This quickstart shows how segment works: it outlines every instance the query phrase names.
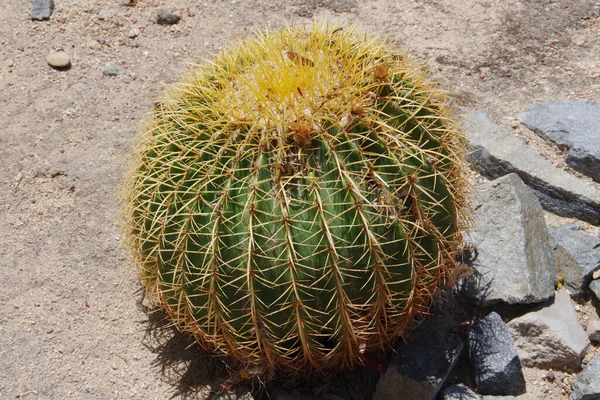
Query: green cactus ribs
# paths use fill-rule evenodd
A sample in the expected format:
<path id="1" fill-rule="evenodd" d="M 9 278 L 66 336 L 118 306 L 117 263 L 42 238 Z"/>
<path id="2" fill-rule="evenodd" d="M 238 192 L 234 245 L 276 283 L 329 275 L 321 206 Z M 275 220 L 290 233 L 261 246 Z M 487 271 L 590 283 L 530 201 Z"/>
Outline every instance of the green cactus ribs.
<path id="1" fill-rule="evenodd" d="M 259 33 L 255 39 L 242 42 L 194 70 L 166 94 L 140 138 L 127 180 L 126 223 L 128 242 L 150 301 L 164 308 L 180 329 L 191 332 L 204 347 L 230 356 L 244 367 L 252 366 L 267 374 L 277 369 L 340 370 L 360 363 L 362 351 L 389 347 L 398 336 L 406 335 L 414 319 L 428 311 L 434 292 L 452 271 L 468 212 L 465 202 L 467 184 L 462 174 L 465 143 L 445 103 L 445 96 L 408 61 L 382 40 L 346 29 L 315 25 L 311 29 L 289 28 Z"/>

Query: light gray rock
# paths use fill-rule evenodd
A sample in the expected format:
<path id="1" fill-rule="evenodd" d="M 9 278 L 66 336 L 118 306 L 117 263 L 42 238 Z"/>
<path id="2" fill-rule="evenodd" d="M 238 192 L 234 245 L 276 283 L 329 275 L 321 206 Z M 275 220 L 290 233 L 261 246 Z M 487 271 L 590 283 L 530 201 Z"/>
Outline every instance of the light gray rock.
<path id="1" fill-rule="evenodd" d="M 156 12 L 156 20 L 157 24 L 164 25 L 170 25 L 177 24 L 181 18 L 180 16 L 176 15 L 165 9 L 158 9 Z"/>
<path id="2" fill-rule="evenodd" d="M 115 63 L 111 62 L 107 62 L 104 66 L 102 71 L 103 75 L 108 76 L 116 76 L 123 75 L 125 72 L 121 66 Z"/>
<path id="3" fill-rule="evenodd" d="M 136 27 L 132 27 L 129 31 L 127 35 L 129 39 L 130 38 L 133 39 L 139 36 L 141 33 L 140 29 Z"/>
<path id="4" fill-rule="evenodd" d="M 30 9 L 31 11 L 30 15 L 32 20 L 45 20 L 49 19 L 53 12 L 54 8 L 54 0 L 31 0 L 31 5 Z"/>
<path id="5" fill-rule="evenodd" d="M 597 354 L 576 378 L 572 384 L 572 390 L 570 400 L 596 400 L 600 399 L 600 354 Z"/>
<path id="6" fill-rule="evenodd" d="M 498 313 L 492 312 L 485 318 L 473 324 L 468 335 L 469 356 L 474 368 L 474 372 L 478 393 L 486 395 L 518 395 L 526 392 L 526 385 L 519 358 L 513 339 Z"/>
<path id="7" fill-rule="evenodd" d="M 494 179 L 512 172 L 517 173 L 526 184 L 533 189 L 545 209 L 566 217 L 575 217 L 596 225 L 600 225 L 600 192 L 572 175 L 555 167 L 540 155 L 494 122 L 485 112 L 478 110 L 469 115 L 464 126 L 466 135 L 470 143 L 471 157 L 477 169 L 485 176 Z"/>
<path id="8" fill-rule="evenodd" d="M 479 252 L 475 263 L 476 273 L 460 283 L 464 293 L 476 298 L 479 303 L 485 306 L 501 302 L 509 304 L 519 304 L 543 302 L 554 296 L 555 278 L 555 259 L 549 243 L 549 237 L 542 209 L 537 198 L 516 174 L 510 174 L 494 181 L 486 183 L 478 188 L 478 199 L 473 206 L 476 213 L 473 228 L 469 231 L 468 236 Z"/>
<path id="9" fill-rule="evenodd" d="M 553 303 L 537 311 L 528 313 L 509 322 L 508 326 L 517 346 L 521 362 L 527 367 L 548 368 L 566 371 L 575 371 L 579 370 L 585 351 L 590 342 L 584 329 L 579 325 L 577 315 L 567 292 L 557 292 Z"/>
<path id="10" fill-rule="evenodd" d="M 458 360 L 460 355 L 464 348 L 463 342 L 434 321 L 430 321 L 417 329 L 413 334 L 413 340 L 398 345 L 396 354 L 382 377 L 378 381 L 374 395 L 372 400 L 385 400 L 399 398 L 404 398 L 414 400 L 434 400 L 448 375 Z"/>
<path id="11" fill-rule="evenodd" d="M 600 104 L 579 100 L 572 100 L 563 102 L 547 102 L 534 105 L 527 111 L 518 115 L 522 123 L 542 137 L 555 143 L 562 149 L 569 149 L 565 159 L 568 165 L 585 175 L 589 176 L 596 181 L 600 183 Z"/>
<path id="12" fill-rule="evenodd" d="M 71 65 L 71 58 L 66 52 L 60 51 L 49 54 L 46 58 L 47 64 L 56 69 L 68 69 Z"/>
<path id="13" fill-rule="evenodd" d="M 595 236 L 586 234 L 576 225 L 566 225 L 559 227 L 553 227 L 549 228 L 551 236 L 551 244 L 555 251 L 555 255 L 557 263 L 557 273 L 564 276 L 565 285 L 577 296 L 581 295 L 581 291 L 585 290 L 592 279 L 592 274 L 596 268 L 600 265 L 600 238 Z"/>
<path id="14" fill-rule="evenodd" d="M 106 20 L 110 19 L 113 15 L 113 11 L 104 9 L 100 11 L 97 16 L 97 19 L 102 20 Z"/>
<path id="15" fill-rule="evenodd" d="M 463 384 L 456 385 L 450 386 L 444 389 L 441 395 L 441 400 L 483 400 L 483 396 L 475 393 L 469 388 Z"/>

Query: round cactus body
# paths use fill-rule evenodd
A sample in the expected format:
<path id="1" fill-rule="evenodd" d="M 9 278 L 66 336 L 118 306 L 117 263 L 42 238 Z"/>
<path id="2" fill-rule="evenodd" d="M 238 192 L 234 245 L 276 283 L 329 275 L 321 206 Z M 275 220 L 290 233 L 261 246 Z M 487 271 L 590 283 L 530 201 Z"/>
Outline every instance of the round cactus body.
<path id="1" fill-rule="evenodd" d="M 463 175 L 464 141 L 444 104 L 444 95 L 424 79 L 421 73 L 387 43 L 348 30 L 315 26 L 309 31 L 299 27 L 266 32 L 223 53 L 210 63 L 197 67 L 159 103 L 140 141 L 127 181 L 127 233 L 149 300 L 163 307 L 180 328 L 193 334 L 201 344 L 246 365 L 255 365 L 266 373 L 279 368 L 335 370 L 361 363 L 361 352 L 385 347 L 407 332 L 415 318 L 427 312 L 435 291 L 453 269 L 464 226 L 466 185 Z"/>

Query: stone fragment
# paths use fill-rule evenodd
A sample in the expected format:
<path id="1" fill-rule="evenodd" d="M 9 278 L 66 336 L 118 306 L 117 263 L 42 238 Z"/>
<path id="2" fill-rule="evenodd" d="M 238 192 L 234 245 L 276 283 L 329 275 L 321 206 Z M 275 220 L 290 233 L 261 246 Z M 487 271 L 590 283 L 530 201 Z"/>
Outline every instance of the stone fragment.
<path id="1" fill-rule="evenodd" d="M 130 38 L 133 39 L 139 36 L 141 32 L 139 28 L 136 27 L 132 27 L 129 31 L 127 35 L 129 39 Z"/>
<path id="2" fill-rule="evenodd" d="M 594 357 L 572 383 L 572 390 L 570 400 L 596 400 L 600 399 L 600 353 Z"/>
<path id="3" fill-rule="evenodd" d="M 465 132 L 470 144 L 471 158 L 476 168 L 485 176 L 494 179 L 512 172 L 517 173 L 526 184 L 531 187 L 539 198 L 544 208 L 561 216 L 578 218 L 596 225 L 600 225 L 600 192 L 574 176 L 557 168 L 532 149 L 528 147 L 516 137 L 497 125 L 485 112 L 478 110 L 468 116 L 467 121 L 464 125 Z"/>
<path id="4" fill-rule="evenodd" d="M 588 325 L 586 331 L 588 335 L 588 337 L 590 341 L 596 343 L 600 342 L 600 319 L 593 319 L 588 322 Z"/>
<path id="5" fill-rule="evenodd" d="M 434 321 L 429 321 L 417 329 L 413 336 L 413 340 L 398 345 L 396 354 L 388 368 L 378 382 L 374 393 L 373 400 L 384 400 L 398 398 L 404 398 L 414 400 L 431 400 L 435 399 L 446 378 L 458 360 L 464 346 L 463 342 L 457 337 L 449 332 Z"/>
<path id="6" fill-rule="evenodd" d="M 156 22 L 161 25 L 172 25 L 178 23 L 181 18 L 180 16 L 176 15 L 165 9 L 158 9 L 156 13 Z"/>
<path id="7" fill-rule="evenodd" d="M 519 358 L 513 339 L 498 313 L 492 312 L 488 316 L 474 324 L 469 331 L 468 338 L 469 355 L 474 368 L 474 372 L 478 393 L 486 395 L 518 395 L 526 392 L 526 385 Z"/>
<path id="8" fill-rule="evenodd" d="M 117 76 L 122 75 L 125 73 L 122 67 L 119 65 L 115 63 L 111 62 L 107 62 L 104 66 L 102 71 L 103 75 L 108 76 Z"/>
<path id="9" fill-rule="evenodd" d="M 53 12 L 54 8 L 54 0 L 31 0 L 31 5 L 30 9 L 31 11 L 30 15 L 32 20 L 45 20 L 49 19 Z"/>
<path id="10" fill-rule="evenodd" d="M 508 326 L 517 346 L 521 361 L 524 366 L 567 371 L 575 371 L 579 370 L 582 358 L 589 343 L 587 334 L 579 324 L 577 315 L 567 292 L 557 292 L 553 303 L 537 311 L 528 313 L 509 322 Z"/>
<path id="11" fill-rule="evenodd" d="M 500 302 L 511 304 L 535 303 L 546 301 L 554 295 L 555 277 L 555 261 L 549 242 L 549 237 L 542 209 L 537 198 L 516 174 L 510 174 L 479 187 L 477 200 L 473 206 L 476 213 L 473 227 L 469 232 L 468 236 L 477 249 L 478 255 L 474 263 L 476 273 L 461 282 L 461 286 L 466 294 L 476 298 L 478 302 L 485 306 Z"/>
<path id="12" fill-rule="evenodd" d="M 111 18 L 113 14 L 113 11 L 104 9 L 100 11 L 97 16 L 97 19 L 102 20 L 107 20 Z"/>
<path id="13" fill-rule="evenodd" d="M 569 150 L 564 161 L 574 169 L 600 183 L 600 104 L 581 100 L 571 100 L 562 102 L 547 102 L 534 105 L 527 111 L 518 115 L 522 123 L 542 137 L 555 143 L 559 148 Z"/>
<path id="14" fill-rule="evenodd" d="M 600 279 L 596 279 L 598 280 L 594 280 L 589 284 L 589 288 L 596 298 L 596 299 L 600 301 Z"/>
<path id="15" fill-rule="evenodd" d="M 53 68 L 58 69 L 68 69 L 71 65 L 71 60 L 69 55 L 66 52 L 60 51 L 58 52 L 50 53 L 46 58 L 47 63 Z"/>
<path id="16" fill-rule="evenodd" d="M 564 276 L 565 285 L 572 291 L 574 295 L 580 296 L 582 292 L 593 278 L 592 275 L 600 263 L 600 238 L 581 232 L 577 225 L 565 225 L 560 227 L 553 227 L 549 228 L 551 235 L 551 244 L 555 251 L 555 255 L 557 263 L 557 273 Z"/>
<path id="17" fill-rule="evenodd" d="M 473 391 L 463 384 L 456 385 L 450 386 L 444 389 L 441 395 L 441 400 L 483 400 L 483 396 L 475 393 Z"/>

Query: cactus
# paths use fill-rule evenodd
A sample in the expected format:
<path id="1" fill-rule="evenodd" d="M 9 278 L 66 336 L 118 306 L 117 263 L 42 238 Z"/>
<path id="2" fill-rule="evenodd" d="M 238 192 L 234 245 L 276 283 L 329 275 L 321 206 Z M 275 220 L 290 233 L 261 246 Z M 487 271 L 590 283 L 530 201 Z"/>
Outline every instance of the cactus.
<path id="1" fill-rule="evenodd" d="M 290 27 L 258 33 L 256 37 L 221 53 L 211 62 L 195 67 L 183 81 L 172 88 L 158 104 L 139 141 L 126 182 L 126 232 L 148 299 L 163 308 L 179 328 L 192 334 L 202 346 L 267 374 L 278 369 L 334 371 L 361 363 L 363 351 L 385 348 L 408 333 L 415 319 L 427 313 L 437 288 L 450 278 L 469 214 L 465 199 L 468 188 L 464 173 L 465 142 L 446 104 L 445 94 L 430 83 L 414 65 L 383 40 L 347 29 L 335 29 L 316 24 L 310 29 Z"/>

